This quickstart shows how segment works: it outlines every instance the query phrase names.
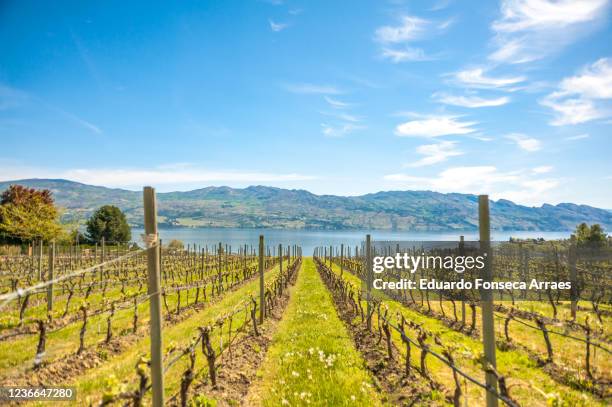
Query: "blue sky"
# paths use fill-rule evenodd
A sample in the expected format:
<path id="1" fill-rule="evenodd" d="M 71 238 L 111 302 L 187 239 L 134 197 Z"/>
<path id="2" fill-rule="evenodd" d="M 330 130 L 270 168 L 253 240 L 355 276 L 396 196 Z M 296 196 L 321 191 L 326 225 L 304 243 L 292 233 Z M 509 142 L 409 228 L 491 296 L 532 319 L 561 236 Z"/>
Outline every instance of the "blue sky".
<path id="1" fill-rule="evenodd" d="M 609 0 L 393 1 L 277 1 L 85 2 L 3 1 L 0 8 L 0 180 L 27 178 L 66 178 L 90 184 L 137 189 L 148 183 L 162 191 L 191 189 L 211 185 L 244 186 L 258 184 L 305 189 L 321 194 L 355 195 L 382 190 L 414 189 L 447 192 L 484 193 L 526 204 L 573 202 L 612 208 L 611 130 L 612 126 L 612 35 Z"/>

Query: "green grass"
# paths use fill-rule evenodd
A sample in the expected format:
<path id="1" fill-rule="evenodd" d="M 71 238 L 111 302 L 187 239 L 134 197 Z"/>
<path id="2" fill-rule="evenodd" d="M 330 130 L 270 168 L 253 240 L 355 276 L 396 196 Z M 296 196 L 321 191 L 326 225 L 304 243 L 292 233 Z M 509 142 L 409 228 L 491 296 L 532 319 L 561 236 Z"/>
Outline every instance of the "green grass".
<path id="1" fill-rule="evenodd" d="M 586 392 L 580 392 L 569 387 L 556 382 L 521 351 L 503 351 L 497 350 L 497 366 L 500 373 L 508 377 L 507 381 L 510 388 L 510 394 L 518 401 L 520 405 L 541 406 L 553 405 L 558 406 L 588 406 L 605 405 L 605 403 Z M 446 327 L 441 321 L 424 315 L 403 305 L 396 301 L 385 299 L 384 303 L 389 307 L 389 315 L 394 315 L 399 311 L 408 319 L 420 324 L 427 330 L 440 336 L 443 344 L 455 346 L 456 350 L 454 356 L 456 364 L 469 374 L 484 381 L 484 374 L 476 359 L 483 353 L 483 346 L 480 340 L 475 339 Z M 427 357 L 428 368 L 433 378 L 453 390 L 454 386 L 451 369 L 432 357 Z M 484 405 L 484 391 L 474 385 L 468 385 L 468 404 Z M 361 279 L 345 271 L 343 275 L 345 279 L 353 284 L 357 289 L 361 289 Z M 415 366 L 418 362 L 420 353 L 414 345 L 411 352 L 412 362 Z M 393 339 L 398 348 L 405 352 L 405 347 L 402 343 L 399 335 L 394 332 Z M 408 328 L 407 333 L 411 338 L 416 339 L 415 333 Z M 334 263 L 333 270 L 337 273 L 341 272 L 339 266 Z M 541 340 L 540 335 L 534 335 L 532 341 Z M 440 350 L 430 339 L 433 350 Z M 497 335 L 503 335 L 497 326 Z"/>
<path id="2" fill-rule="evenodd" d="M 258 399 L 250 403 L 266 406 L 301 405 L 329 406 L 358 405 L 376 406 L 381 404 L 378 394 L 374 391 L 371 379 L 364 367 L 364 361 L 356 350 L 347 330 L 337 315 L 330 295 L 317 272 L 312 258 L 305 258 L 295 286 L 292 289 L 291 298 L 260 372 L 261 383 L 254 383 L 251 398 Z"/>
<path id="3" fill-rule="evenodd" d="M 121 353 L 110 357 L 104 364 L 89 370 L 78 377 L 61 384 L 68 386 L 76 386 L 77 392 L 77 399 L 74 405 L 86 405 L 91 401 L 95 406 L 111 384 L 127 383 L 125 390 L 131 390 L 135 388 L 137 381 L 135 366 L 141 356 L 148 356 L 150 352 L 150 338 L 147 336 Z M 197 312 L 190 311 L 189 317 L 173 326 L 164 326 L 163 331 L 164 348 L 173 343 L 177 348 L 183 348 L 189 344 L 193 336 L 197 334 L 197 328 L 211 324 L 216 318 L 231 311 L 244 300 L 258 293 L 259 281 L 255 279 L 233 291 L 227 293 L 218 301 Z M 187 358 L 183 358 L 164 374 L 165 391 L 167 398 L 178 391 L 180 384 L 180 378 L 187 365 Z M 198 350 L 196 364 L 196 370 L 205 368 L 206 362 Z M 266 272 L 266 280 L 272 280 L 278 273 L 278 265 Z M 211 339 L 212 344 L 219 344 L 218 330 L 214 330 Z M 242 321 L 245 317 L 241 313 L 236 319 Z M 145 402 L 150 404 L 150 391 Z"/>

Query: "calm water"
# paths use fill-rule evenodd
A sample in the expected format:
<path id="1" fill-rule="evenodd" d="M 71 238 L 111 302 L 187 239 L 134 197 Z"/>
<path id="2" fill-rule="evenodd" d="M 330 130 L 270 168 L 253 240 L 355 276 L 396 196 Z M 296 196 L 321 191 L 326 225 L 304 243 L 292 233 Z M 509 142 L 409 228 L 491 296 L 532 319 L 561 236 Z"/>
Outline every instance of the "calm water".
<path id="1" fill-rule="evenodd" d="M 371 234 L 373 240 L 454 241 L 458 240 L 461 232 L 405 232 L 370 230 L 332 231 L 308 230 L 249 229 L 223 228 L 172 228 L 172 229 L 159 229 L 161 239 L 165 242 L 175 239 L 181 240 L 186 244 L 193 244 L 210 247 L 220 242 L 231 245 L 234 251 L 237 246 L 246 244 L 254 246 L 258 245 L 259 234 L 264 234 L 266 245 L 279 245 L 297 244 L 302 247 L 304 255 L 311 255 L 315 246 L 332 245 L 337 246 L 342 243 L 352 246 L 359 245 L 365 238 L 365 234 Z M 537 238 L 541 237 L 547 240 L 562 238 L 568 238 L 571 232 L 496 231 L 492 231 L 492 240 L 505 241 L 511 237 L 524 238 Z M 466 240 L 478 240 L 478 231 L 472 232 L 462 232 Z M 143 229 L 133 228 L 132 235 L 134 240 L 140 240 L 140 235 L 144 233 Z"/>

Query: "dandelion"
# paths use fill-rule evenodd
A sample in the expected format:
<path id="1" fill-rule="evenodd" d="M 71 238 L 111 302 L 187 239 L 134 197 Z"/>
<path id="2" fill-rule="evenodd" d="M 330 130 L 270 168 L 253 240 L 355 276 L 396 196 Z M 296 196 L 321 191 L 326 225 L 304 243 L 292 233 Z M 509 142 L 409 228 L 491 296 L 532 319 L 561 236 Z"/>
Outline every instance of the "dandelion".
<path id="1" fill-rule="evenodd" d="M 300 373 L 296 371 L 292 371 L 292 376 L 297 377 L 301 376 L 298 374 Z"/>

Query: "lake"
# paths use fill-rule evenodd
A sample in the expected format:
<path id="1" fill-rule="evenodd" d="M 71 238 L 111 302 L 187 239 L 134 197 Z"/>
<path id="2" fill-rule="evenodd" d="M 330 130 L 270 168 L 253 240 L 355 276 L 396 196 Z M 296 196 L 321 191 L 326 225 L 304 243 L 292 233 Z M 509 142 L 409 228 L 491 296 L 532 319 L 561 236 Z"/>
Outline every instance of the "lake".
<path id="1" fill-rule="evenodd" d="M 268 229 L 212 228 L 173 228 L 163 229 L 159 229 L 160 238 L 166 243 L 173 239 L 178 239 L 186 244 L 194 244 L 204 247 L 210 247 L 220 242 L 231 245 L 233 249 L 245 244 L 257 246 L 260 233 L 264 235 L 266 245 L 278 246 L 279 245 L 297 244 L 302 247 L 304 256 L 311 256 L 316 246 L 338 246 L 342 243 L 351 246 L 359 245 L 365 238 L 365 234 L 371 234 L 373 240 L 404 241 L 458 241 L 460 233 L 464 235 L 466 240 L 478 240 L 478 231 L 462 232 L 422 232 L 367 230 L 340 230 L 336 231 L 314 230 Z M 501 241 L 507 241 L 510 237 L 523 238 L 542 238 L 549 240 L 563 238 L 569 238 L 571 232 L 511 231 L 492 231 L 492 240 Z M 144 233 L 143 229 L 135 227 L 132 231 L 132 239 L 141 243 L 140 235 Z"/>

